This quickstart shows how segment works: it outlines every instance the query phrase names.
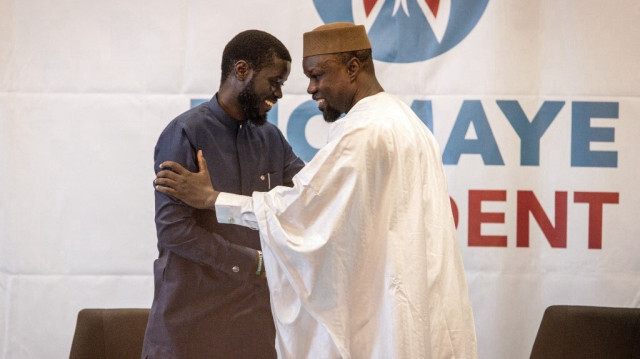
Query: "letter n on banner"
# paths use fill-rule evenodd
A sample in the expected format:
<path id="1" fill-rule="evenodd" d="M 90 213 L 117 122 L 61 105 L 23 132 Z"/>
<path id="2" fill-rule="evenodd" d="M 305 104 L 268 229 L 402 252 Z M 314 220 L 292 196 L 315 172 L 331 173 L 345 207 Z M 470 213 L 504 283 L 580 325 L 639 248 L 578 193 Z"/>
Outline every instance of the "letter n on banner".
<path id="1" fill-rule="evenodd" d="M 552 225 L 535 195 L 532 191 L 518 191 L 517 198 L 517 247 L 529 247 L 530 229 L 529 213 L 531 213 L 535 219 L 550 245 L 554 248 L 567 248 L 567 192 L 555 192 L 555 226 Z"/>

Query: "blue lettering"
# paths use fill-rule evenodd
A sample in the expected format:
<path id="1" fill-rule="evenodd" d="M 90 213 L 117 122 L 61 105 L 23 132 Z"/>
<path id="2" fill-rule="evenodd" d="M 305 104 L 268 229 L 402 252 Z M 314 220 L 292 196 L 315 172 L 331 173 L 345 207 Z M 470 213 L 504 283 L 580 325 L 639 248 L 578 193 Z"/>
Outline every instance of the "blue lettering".
<path id="1" fill-rule="evenodd" d="M 278 125 L 278 103 L 276 103 L 275 106 L 270 109 L 267 113 L 267 121 L 271 123 L 277 127 Z"/>
<path id="2" fill-rule="evenodd" d="M 498 100 L 497 103 L 500 108 L 514 129 L 521 139 L 521 148 L 520 153 L 521 157 L 520 164 L 523 166 L 539 166 L 540 144 L 540 139 L 564 105 L 564 102 L 549 101 L 545 101 L 540 109 L 530 123 L 521 107 L 517 101 Z"/>
<path id="3" fill-rule="evenodd" d="M 201 104 L 202 103 L 209 101 L 208 99 L 202 99 L 194 98 L 190 100 L 190 108 L 193 108 Z"/>
<path id="4" fill-rule="evenodd" d="M 433 121 L 432 104 L 431 100 L 414 100 L 411 105 L 411 108 L 425 125 L 429 128 L 429 129 L 433 134 Z"/>
<path id="5" fill-rule="evenodd" d="M 307 100 L 298 106 L 291 114 L 287 125 L 286 136 L 295 152 L 303 161 L 308 162 L 311 160 L 318 150 L 318 149 L 310 145 L 307 140 L 305 134 L 305 129 L 308 122 L 311 118 L 317 115 L 321 115 L 321 112 L 318 110 L 316 102 L 312 100 Z"/>
<path id="6" fill-rule="evenodd" d="M 617 151 L 590 151 L 590 142 L 614 142 L 615 135 L 614 128 L 608 127 L 591 127 L 590 118 L 607 118 L 618 119 L 619 104 L 616 102 L 572 102 L 572 108 L 571 151 L 571 167 L 617 167 Z"/>
<path id="7" fill-rule="evenodd" d="M 443 153 L 443 164 L 457 164 L 460 158 L 463 153 L 474 154 L 480 154 L 483 160 L 485 165 L 505 165 L 500 152 L 480 100 L 465 100 L 463 103 L 446 146 Z M 477 135 L 477 139 L 465 139 L 465 135 L 472 123 Z"/>

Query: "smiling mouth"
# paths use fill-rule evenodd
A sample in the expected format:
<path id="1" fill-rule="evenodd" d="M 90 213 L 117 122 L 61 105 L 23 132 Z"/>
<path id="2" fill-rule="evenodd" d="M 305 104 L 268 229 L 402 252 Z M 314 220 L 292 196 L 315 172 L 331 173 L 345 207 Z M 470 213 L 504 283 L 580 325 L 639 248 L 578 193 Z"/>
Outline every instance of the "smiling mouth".
<path id="1" fill-rule="evenodd" d="M 272 108 L 275 104 L 276 103 L 269 100 L 266 100 L 264 101 L 266 105 L 270 108 Z"/>
<path id="2" fill-rule="evenodd" d="M 320 109 L 325 106 L 325 100 L 323 99 L 318 99 L 316 100 L 318 108 Z"/>

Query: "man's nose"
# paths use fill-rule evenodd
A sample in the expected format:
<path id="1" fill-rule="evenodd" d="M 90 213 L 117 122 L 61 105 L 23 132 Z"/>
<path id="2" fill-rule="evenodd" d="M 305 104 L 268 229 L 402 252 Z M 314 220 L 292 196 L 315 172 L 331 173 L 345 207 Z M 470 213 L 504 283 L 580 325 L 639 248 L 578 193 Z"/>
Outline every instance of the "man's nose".
<path id="1" fill-rule="evenodd" d="M 311 82 L 309 82 L 309 84 L 307 88 L 307 93 L 312 94 L 314 94 L 317 90 L 316 86 Z"/>

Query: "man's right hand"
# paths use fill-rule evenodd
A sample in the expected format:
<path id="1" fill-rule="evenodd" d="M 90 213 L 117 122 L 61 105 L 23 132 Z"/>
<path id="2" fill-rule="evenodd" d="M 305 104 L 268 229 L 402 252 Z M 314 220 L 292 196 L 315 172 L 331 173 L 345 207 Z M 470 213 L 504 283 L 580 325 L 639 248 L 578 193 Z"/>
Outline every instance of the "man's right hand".
<path id="1" fill-rule="evenodd" d="M 171 161 L 167 161 L 160 164 L 161 171 L 158 172 L 154 181 L 155 189 L 160 192 L 167 194 L 181 201 L 190 206 L 201 209 L 215 209 L 215 202 L 219 193 L 213 187 L 207 167 L 206 161 L 200 149 L 197 154 L 199 170 L 195 173 L 188 170 L 178 163 Z"/>

